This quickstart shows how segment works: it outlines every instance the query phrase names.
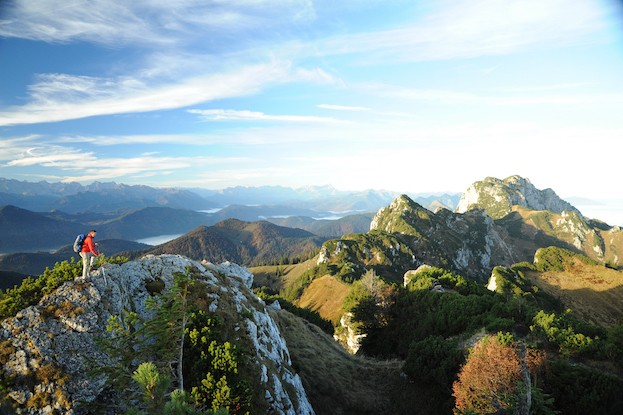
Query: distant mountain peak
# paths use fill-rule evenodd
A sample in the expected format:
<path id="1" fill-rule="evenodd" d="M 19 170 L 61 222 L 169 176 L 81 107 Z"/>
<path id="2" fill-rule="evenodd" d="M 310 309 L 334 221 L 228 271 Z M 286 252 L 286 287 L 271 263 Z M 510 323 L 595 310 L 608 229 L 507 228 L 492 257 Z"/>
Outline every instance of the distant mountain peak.
<path id="1" fill-rule="evenodd" d="M 456 210 L 457 213 L 464 213 L 473 209 L 481 209 L 494 219 L 499 219 L 512 212 L 512 207 L 517 205 L 534 210 L 545 210 L 557 213 L 568 211 L 579 212 L 574 206 L 563 200 L 551 189 L 539 190 L 526 178 L 517 175 L 513 175 L 503 180 L 492 177 L 488 177 L 481 181 L 474 182 L 462 195 Z"/>
<path id="2" fill-rule="evenodd" d="M 374 217 L 370 226 L 370 230 L 382 230 L 389 233 L 396 233 L 409 234 L 415 236 L 420 235 L 420 232 L 413 227 L 415 223 L 421 224 L 421 220 L 429 221 L 431 212 L 413 200 L 408 196 L 403 194 L 398 196 L 386 207 L 380 209 Z M 412 220 L 416 218 L 419 220 Z"/>
<path id="3" fill-rule="evenodd" d="M 326 239 L 301 229 L 283 227 L 266 221 L 247 222 L 236 219 L 227 219 L 211 226 L 201 226 L 184 235 L 166 243 L 142 252 L 141 255 L 148 253 L 157 255 L 164 254 L 181 254 L 197 260 L 206 259 L 219 262 L 230 261 L 247 265 L 254 265 L 272 263 L 284 257 L 293 258 L 308 257 L 317 250 Z"/>
<path id="4" fill-rule="evenodd" d="M 521 186 L 524 187 L 528 186 L 532 186 L 532 185 L 531 181 L 527 178 L 522 177 L 518 175 L 512 175 L 503 180 L 503 182 L 509 185 Z M 491 178 L 489 179 L 493 179 L 495 178 Z"/>

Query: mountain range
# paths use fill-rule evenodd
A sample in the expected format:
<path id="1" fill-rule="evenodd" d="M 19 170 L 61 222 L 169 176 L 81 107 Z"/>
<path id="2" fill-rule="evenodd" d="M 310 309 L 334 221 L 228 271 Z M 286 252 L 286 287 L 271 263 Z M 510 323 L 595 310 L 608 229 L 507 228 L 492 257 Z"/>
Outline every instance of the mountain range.
<path id="1" fill-rule="evenodd" d="M 372 190 L 361 192 L 339 191 L 329 186 L 313 186 L 296 189 L 274 186 L 229 188 L 218 191 L 203 189 L 177 189 L 95 182 L 86 186 L 76 183 L 27 182 L 0 178 L 0 271 L 23 274 L 42 272 L 45 266 L 52 266 L 60 257 L 56 251 L 72 242 L 77 234 L 96 228 L 99 241 L 106 241 L 107 253 L 111 254 L 127 250 L 133 241 L 166 236 L 182 235 L 200 226 L 209 226 L 231 218 L 250 222 L 266 220 L 278 225 L 303 229 L 325 238 L 367 231 L 374 211 L 388 203 L 398 193 Z M 416 196 L 430 208 L 441 205 L 451 207 L 458 202 L 459 195 Z"/>
<path id="2" fill-rule="evenodd" d="M 372 214 L 355 214 L 337 219 L 313 218 L 307 215 L 332 213 L 281 205 L 265 206 L 231 205 L 223 209 L 200 212 L 159 206 L 106 214 L 68 214 L 61 211 L 38 213 L 11 206 L 0 208 L 0 253 L 48 251 L 32 257 L 37 259 L 26 265 L 27 255 L 0 258 L 0 270 L 30 274 L 36 266 L 51 266 L 63 254 L 54 251 L 70 244 L 77 234 L 92 228 L 98 229 L 98 240 L 107 241 L 108 254 L 126 251 L 128 246 L 147 252 L 139 246 L 120 242 L 162 235 L 183 235 L 178 241 L 156 248 L 157 253 L 180 253 L 198 259 L 230 260 L 248 265 L 281 262 L 290 256 L 306 259 L 326 238 L 333 238 L 322 247 L 320 262 L 342 264 L 353 264 L 350 274 L 355 275 L 372 266 L 398 280 L 406 269 L 423 262 L 446 267 L 484 281 L 493 267 L 531 259 L 537 249 L 544 246 L 558 246 L 584 253 L 600 261 L 619 264 L 622 257 L 621 246 L 623 237 L 618 228 L 584 218 L 578 210 L 558 197 L 552 189 L 538 190 L 526 178 L 512 176 L 504 180 L 489 178 L 472 184 L 458 201 L 456 212 L 437 206 L 444 197 L 453 202 L 450 196 L 424 199 L 428 208 L 405 195 L 398 196 L 372 218 Z M 238 200 L 244 197 L 255 197 L 262 201 L 269 201 L 268 190 L 275 192 L 271 200 L 283 202 L 298 197 L 318 201 L 320 196 L 335 197 L 344 195 L 330 187 L 309 188 L 305 191 L 278 187 L 270 188 L 231 188 L 219 193 L 223 199 Z M 78 190 L 113 192 L 124 194 L 156 194 L 158 190 L 145 187 L 95 183 L 90 186 L 49 184 L 43 183 L 25 185 L 23 194 L 49 195 L 55 192 L 62 197 Z M 296 240 L 290 236 L 287 243 L 265 223 L 257 220 L 265 219 L 277 225 L 311 232 Z M 0 190 L 14 191 L 25 183 L 1 179 Z M 243 227 L 256 239 L 240 236 Z M 201 247 L 187 239 L 203 240 Z M 273 235 L 278 239 L 273 244 L 267 243 Z M 169 195 L 180 194 L 166 190 Z"/>
<path id="3" fill-rule="evenodd" d="M 333 212 L 375 211 L 388 203 L 400 193 L 380 190 L 352 191 L 339 191 L 330 186 L 311 186 L 294 189 L 280 186 L 235 187 L 218 190 L 195 188 L 190 189 L 176 188 L 155 188 L 143 185 L 128 185 L 111 182 L 103 183 L 97 182 L 87 185 L 76 183 L 67 183 L 31 182 L 0 178 L 0 205 L 12 205 L 36 212 L 47 212 L 57 210 L 70 214 L 108 213 L 113 212 L 118 214 L 147 207 L 161 207 L 180 208 L 192 210 L 209 210 L 226 207 L 232 205 L 289 207 L 288 215 L 301 215 L 295 209 L 307 210 L 305 215 L 313 217 Z M 421 195 L 413 195 L 415 199 L 421 198 L 422 204 L 439 203 L 451 209 L 457 204 L 459 195 L 444 194 L 439 196 Z M 243 220 L 256 220 L 259 218 L 237 217 Z M 219 217 L 213 223 L 227 218 Z M 273 211 L 270 216 L 280 215 Z"/>
<path id="4" fill-rule="evenodd" d="M 217 399 L 224 390 L 233 398 L 229 412 L 289 414 L 458 413 L 458 387 L 474 392 L 482 381 L 496 381 L 499 374 L 513 373 L 502 397 L 506 406 L 495 413 L 619 413 L 623 405 L 622 286 L 623 230 L 585 217 L 550 189 L 538 190 L 526 179 L 513 175 L 503 180 L 488 178 L 469 187 L 455 211 L 441 206 L 431 210 L 407 195 L 398 195 L 372 217 L 359 214 L 349 226 L 344 218 L 337 228 L 341 232 L 369 221 L 368 230 L 330 237 L 261 220 L 226 219 L 210 225 L 203 224 L 166 244 L 126 253 L 132 260 L 122 264 L 106 263 L 84 281 L 73 279 L 80 271 L 78 264 L 60 264 L 35 281 L 27 279 L 22 286 L 0 293 L 0 393 L 24 413 L 56 412 L 81 414 L 123 412 L 142 402 L 152 405 L 157 396 L 141 401 L 131 375 L 142 363 L 155 362 L 154 369 L 174 373 L 169 393 L 183 376 L 186 390 L 209 395 L 213 409 L 231 404 Z M 101 221 L 101 228 L 129 232 L 136 212 Z M 250 265 L 265 264 L 261 283 L 248 270 L 229 261 Z M 161 207 L 146 212 L 173 221 L 177 211 Z M 271 219 L 311 227 L 310 218 L 290 217 Z M 322 318 L 332 321 L 336 341 L 320 329 Z M 490 395 L 473 395 L 477 406 L 483 401 L 501 404 Z M 477 361 L 480 348 L 494 344 L 494 352 Z M 43 218 L 64 221 L 73 216 L 55 212 Z M 178 395 L 163 393 L 159 408 Z M 176 340 L 180 333 L 189 333 L 185 344 Z M 182 222 L 191 225 L 195 217 L 188 214 Z M 157 222 L 142 218 L 153 227 Z"/>
<path id="5" fill-rule="evenodd" d="M 160 207 L 142 209 L 124 214 L 116 218 L 82 224 L 63 219 L 66 215 L 36 213 L 10 206 L 0 209 L 0 231 L 12 239 L 0 238 L 0 252 L 5 252 L 0 258 L 0 271 L 16 273 L 22 275 L 38 275 L 47 267 L 51 267 L 57 262 L 78 257 L 72 251 L 70 246 L 78 233 L 84 233 L 91 228 L 97 229 L 97 240 L 103 253 L 108 256 L 121 254 L 132 257 L 155 250 L 159 252 L 178 252 L 197 259 L 208 258 L 221 261 L 229 260 L 246 265 L 281 262 L 294 258 L 305 258 L 316 252 L 327 238 L 354 231 L 363 231 L 369 227 L 371 215 L 354 215 L 332 221 L 301 218 L 309 229 L 317 231 L 317 235 L 304 230 L 281 226 L 265 221 L 246 222 L 235 219 L 227 219 L 212 225 L 214 219 L 204 213 L 186 210 Z M 133 240 L 156 235 L 177 235 L 181 236 L 176 240 L 155 248 Z M 14 285 L 17 277 L 13 273 L 10 278 L 0 278 L 0 289 Z M 289 219 L 272 219 L 278 222 Z"/>
<path id="6" fill-rule="evenodd" d="M 99 213 L 112 212 L 120 212 L 152 206 L 164 206 L 176 208 L 184 208 L 197 210 L 214 208 L 213 204 L 192 192 L 182 189 L 166 188 L 160 189 L 142 185 L 129 186 L 124 184 L 95 182 L 89 185 L 84 186 L 78 183 L 49 183 L 44 181 L 36 183 L 6 179 L 0 178 L 0 205 L 12 204 L 32 210 L 41 212 L 55 210 L 60 210 L 67 213 L 95 212 Z"/>
<path id="7" fill-rule="evenodd" d="M 350 215 L 337 219 L 318 219 L 302 216 L 292 216 L 285 218 L 274 218 L 276 217 L 267 218 L 267 220 L 278 225 L 293 228 L 297 228 L 305 230 L 322 237 L 338 237 L 342 235 L 356 233 L 363 233 L 369 230 L 370 224 L 374 215 L 373 213 L 363 213 Z"/>

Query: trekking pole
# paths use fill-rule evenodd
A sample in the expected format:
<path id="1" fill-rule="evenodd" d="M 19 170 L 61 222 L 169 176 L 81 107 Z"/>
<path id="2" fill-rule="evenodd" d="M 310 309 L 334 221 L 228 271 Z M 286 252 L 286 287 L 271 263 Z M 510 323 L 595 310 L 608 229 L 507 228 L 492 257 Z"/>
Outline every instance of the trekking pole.
<path id="1" fill-rule="evenodd" d="M 108 285 L 105 272 L 105 267 L 103 266 L 105 264 L 102 264 L 102 266 L 99 268 L 102 270 L 102 274 L 104 278 L 105 286 L 109 286 Z"/>
<path id="2" fill-rule="evenodd" d="M 100 254 L 104 260 L 104 261 L 100 263 L 99 269 L 101 270 L 102 275 L 104 279 L 105 286 L 108 286 L 107 280 L 105 272 L 105 267 L 104 265 L 106 264 L 104 255 L 100 250 Z"/>

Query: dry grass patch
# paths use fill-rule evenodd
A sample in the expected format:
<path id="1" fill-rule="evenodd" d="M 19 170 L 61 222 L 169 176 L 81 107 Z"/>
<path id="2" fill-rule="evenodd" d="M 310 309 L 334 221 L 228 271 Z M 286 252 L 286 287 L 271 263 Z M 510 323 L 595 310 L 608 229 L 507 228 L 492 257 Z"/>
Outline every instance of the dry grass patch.
<path id="1" fill-rule="evenodd" d="M 301 378 L 311 403 L 317 415 L 357 415 L 401 413 L 420 414 L 432 413 L 425 403 L 425 394 L 401 375 L 402 361 L 381 361 L 350 355 L 329 336 L 314 325 L 283 310 L 272 314 L 286 340 L 292 358 L 293 366 Z"/>
<path id="2" fill-rule="evenodd" d="M 296 304 L 300 307 L 308 308 L 318 312 L 322 317 L 335 323 L 339 322 L 339 319 L 343 312 L 342 307 L 344 301 L 350 290 L 350 285 L 343 282 L 330 275 L 326 275 L 312 281 L 312 283 L 304 290 L 303 294 Z"/>
<path id="3" fill-rule="evenodd" d="M 534 272 L 528 272 L 527 276 L 542 290 L 560 299 L 566 307 L 570 309 L 584 320 L 605 327 L 610 327 L 623 321 L 623 272 L 611 269 L 598 265 L 587 265 L 578 260 L 574 260 L 574 266 L 564 271 L 549 271 L 544 273 Z"/>
<path id="4" fill-rule="evenodd" d="M 263 286 L 267 287 L 275 292 L 279 292 L 283 287 L 287 286 L 290 282 L 295 280 L 305 272 L 313 268 L 316 264 L 316 259 L 314 258 L 301 263 L 289 265 L 276 265 L 249 267 L 248 269 L 254 274 L 254 281 L 253 286 L 258 288 Z"/>

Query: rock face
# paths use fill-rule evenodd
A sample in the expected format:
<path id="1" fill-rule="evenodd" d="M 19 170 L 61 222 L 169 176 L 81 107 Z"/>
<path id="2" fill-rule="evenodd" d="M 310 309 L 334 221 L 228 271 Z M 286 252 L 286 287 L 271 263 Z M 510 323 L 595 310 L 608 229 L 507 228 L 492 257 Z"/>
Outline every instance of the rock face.
<path id="1" fill-rule="evenodd" d="M 173 285 L 173 274 L 185 271 L 186 266 L 195 267 L 201 273 L 200 282 L 211 288 L 209 310 L 214 312 L 225 306 L 237 310 L 238 319 L 233 322 L 239 335 L 249 344 L 253 344 L 252 359 L 257 371 L 257 377 L 265 389 L 263 395 L 270 414 L 314 414 L 299 376 L 293 369 L 287 345 L 271 315 L 265 304 L 249 290 L 254 276 L 246 269 L 231 263 L 216 265 L 205 262 L 201 263 L 176 255 L 150 256 L 120 265 L 105 264 L 86 281 L 75 281 L 66 283 L 40 301 L 38 305 L 26 308 L 15 316 L 2 321 L 0 334 L 5 376 L 18 380 L 9 395 L 19 404 L 20 412 L 32 414 L 47 413 L 75 414 L 86 413 L 76 402 L 105 404 L 111 397 L 105 388 L 107 376 L 89 371 L 93 361 L 105 365 L 112 358 L 96 346 L 96 338 L 104 334 L 108 317 L 121 315 L 123 310 L 130 310 L 147 317 L 146 301 L 154 284 Z"/>
<path id="2" fill-rule="evenodd" d="M 509 266 L 517 262 L 531 261 L 538 248 L 555 246 L 584 254 L 595 260 L 619 265 L 623 259 L 623 231 L 616 227 L 598 226 L 587 220 L 574 208 L 557 198 L 553 192 L 533 190 L 524 197 L 522 193 L 515 193 L 514 199 L 500 197 L 500 203 L 508 208 L 519 199 L 535 208 L 528 208 L 516 204 L 499 219 L 493 219 L 492 215 L 474 205 L 464 213 L 456 213 L 442 208 L 433 213 L 404 195 L 399 196 L 386 207 L 379 210 L 372 220 L 369 233 L 350 235 L 324 242 L 316 263 L 334 270 L 333 274 L 347 281 L 357 279 L 368 269 L 373 269 L 379 274 L 398 283 L 403 283 L 404 272 L 425 264 L 452 270 L 464 276 L 485 282 L 495 266 Z M 527 180 L 515 177 L 506 180 L 517 188 L 533 188 Z M 558 210 L 568 208 L 560 213 L 542 209 L 547 207 Z"/>
<path id="3" fill-rule="evenodd" d="M 558 197 L 552 189 L 538 190 L 528 179 L 517 176 L 512 176 L 502 180 L 488 176 L 485 180 L 473 183 L 462 195 L 456 209 L 456 213 L 463 213 L 473 209 L 483 209 L 492 219 L 499 219 L 512 212 L 512 206 L 517 205 L 533 210 L 544 210 L 560 214 L 564 211 L 571 211 L 579 213 L 575 207 Z"/>
<path id="4" fill-rule="evenodd" d="M 354 355 L 358 352 L 361 347 L 361 341 L 368 335 L 359 333 L 353 327 L 352 319 L 354 315 L 350 312 L 343 314 L 340 320 L 340 325 L 342 329 L 341 334 L 334 334 L 334 339 L 338 342 L 350 353 Z"/>
<path id="5" fill-rule="evenodd" d="M 380 210 L 375 216 L 371 225 L 371 232 L 381 231 L 395 236 L 403 240 L 402 249 L 407 249 L 411 257 L 417 259 L 403 268 L 402 273 L 424 263 L 445 268 L 451 268 L 465 275 L 480 279 L 496 264 L 510 264 L 518 259 L 507 242 L 507 232 L 480 210 L 473 210 L 465 214 L 457 214 L 443 208 L 433 213 L 414 202 L 403 194 L 394 200 L 388 207 Z"/>

